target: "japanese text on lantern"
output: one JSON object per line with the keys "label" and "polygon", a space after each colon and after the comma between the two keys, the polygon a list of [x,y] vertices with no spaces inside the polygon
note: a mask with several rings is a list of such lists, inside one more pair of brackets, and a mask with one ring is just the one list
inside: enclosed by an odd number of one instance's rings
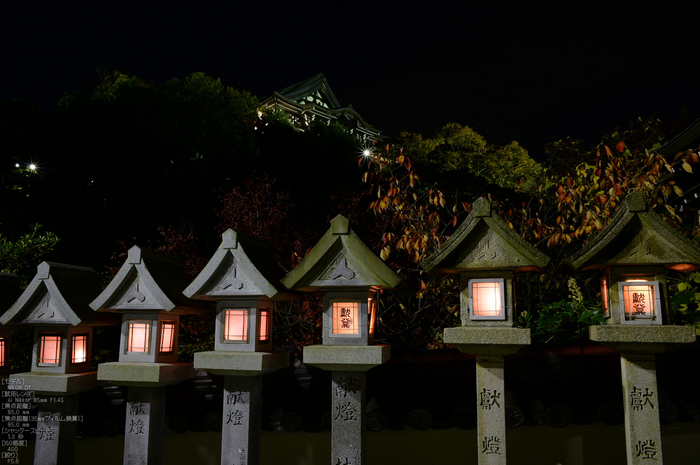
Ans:
{"label": "japanese text on lantern", "polygon": [[489,410],[493,407],[497,407],[500,408],[501,406],[498,401],[502,395],[496,390],[491,391],[491,390],[484,388],[482,392],[479,393],[479,405],[481,409]]}
{"label": "japanese text on lantern", "polygon": [[493,436],[489,437],[484,437],[482,444],[482,453],[485,454],[498,454],[498,455],[502,454],[501,450],[502,444],[502,440],[498,437]]}
{"label": "japanese text on lantern", "polygon": [[340,419],[344,421],[358,421],[358,417],[356,415],[358,414],[356,405],[349,401],[343,404],[336,404],[335,409],[336,414],[334,418],[336,420]]}
{"label": "japanese text on lantern", "polygon": [[651,401],[655,393],[649,391],[649,388],[647,388],[643,391],[635,386],[633,388],[630,394],[631,398],[631,406],[633,410],[639,411],[643,410],[647,406],[653,409],[655,408],[654,404]]}
{"label": "japanese text on lantern", "polygon": [[638,441],[638,445],[635,445],[636,457],[641,457],[642,460],[659,460],[656,456],[659,452],[658,446],[655,441],[651,440],[647,440],[645,441]]}

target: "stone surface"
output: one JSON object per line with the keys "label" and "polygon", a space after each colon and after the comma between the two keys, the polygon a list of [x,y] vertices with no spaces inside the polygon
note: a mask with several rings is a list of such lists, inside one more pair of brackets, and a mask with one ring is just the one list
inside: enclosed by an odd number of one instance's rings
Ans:
{"label": "stone surface", "polygon": [[69,421],[69,417],[78,416],[78,395],[68,395],[60,397],[61,401],[47,402],[41,402],[37,411],[36,437],[34,457],[34,464],[74,465],[75,445],[78,421]]}
{"label": "stone surface", "polygon": [[656,379],[655,356],[648,354],[622,354],[621,361],[623,392],[623,400],[625,416],[625,428],[627,461],[627,465],[638,465],[652,463],[659,465],[663,463],[659,413],[659,399]]}
{"label": "stone surface", "polygon": [[476,365],[477,397],[476,401],[477,411],[477,453],[479,465],[506,465],[506,426],[505,421],[504,358],[501,354],[492,356],[477,356]]}
{"label": "stone surface", "polygon": [[366,372],[334,371],[332,375],[332,399],[331,422],[332,426],[331,437],[331,464],[363,465],[367,463],[366,431],[365,420],[366,408]]}
{"label": "stone surface", "polygon": [[653,264],[664,265],[670,268],[681,266],[681,270],[688,271],[700,267],[700,246],[675,230],[665,221],[648,207],[644,195],[638,192],[629,194],[613,219],[589,244],[569,259],[568,265],[575,270],[598,269],[605,268],[611,264],[618,265]]}
{"label": "stone surface", "polygon": [[216,300],[234,297],[249,297],[264,296],[270,299],[288,299],[293,297],[280,282],[285,273],[271,253],[268,244],[260,239],[228,229],[222,234],[222,241],[217,250],[204,268],[191,284],[183,291],[184,295],[191,298]]}
{"label": "stone surface", "polygon": [[444,333],[444,342],[457,348],[462,352],[477,355],[508,355],[516,352],[525,345],[529,345],[531,340],[530,333],[530,329],[501,327],[463,327],[453,328],[445,328]]}
{"label": "stone surface", "polygon": [[680,349],[685,344],[693,343],[696,338],[694,327],[685,326],[645,326],[637,325],[633,326],[617,325],[598,325],[589,327],[589,336],[591,340],[596,341],[615,351],[629,353],[661,353]]}
{"label": "stone surface", "polygon": [[194,377],[196,372],[191,363],[147,363],[125,362],[111,362],[109,363],[103,363],[98,366],[98,372],[97,379],[103,381],[107,381],[117,385],[143,387],[151,387],[164,386],[176,383]]}
{"label": "stone surface", "polygon": [[223,396],[222,429],[222,444],[221,465],[260,465],[260,448],[262,397],[262,376],[226,376]]}
{"label": "stone surface", "polygon": [[123,465],[163,465],[163,446],[165,423],[166,387],[129,387],[127,395]]}
{"label": "stone surface", "polygon": [[380,365],[384,363],[390,359],[390,345],[352,346],[337,346],[313,345],[304,347],[303,354],[303,360],[305,364],[311,365],[329,371],[363,372]]}
{"label": "stone surface", "polygon": [[472,211],[460,226],[444,244],[432,255],[424,260],[420,265],[427,271],[435,274],[456,273],[471,270],[541,270],[549,264],[550,258],[539,251],[525,240],[493,211],[489,201],[481,197],[473,205]]}
{"label": "stone surface", "polygon": [[[42,373],[33,372],[19,373],[10,375],[11,379],[22,380],[18,385],[25,386],[27,390],[34,391],[39,394],[54,395],[71,395],[86,391],[105,383],[97,380],[97,371],[74,374]],[[14,383],[8,388],[13,390]]]}
{"label": "stone surface", "polygon": [[206,370],[217,375],[238,376],[255,376],[269,373],[289,366],[289,352],[231,352],[209,351],[207,352],[197,352],[194,356],[194,368]]}
{"label": "stone surface", "polygon": [[338,215],[331,222],[331,227],[307,255],[281,282],[289,289],[310,292],[327,288],[348,288],[353,287],[394,289],[402,283],[401,278],[367,247],[349,226],[348,221],[345,217]]}

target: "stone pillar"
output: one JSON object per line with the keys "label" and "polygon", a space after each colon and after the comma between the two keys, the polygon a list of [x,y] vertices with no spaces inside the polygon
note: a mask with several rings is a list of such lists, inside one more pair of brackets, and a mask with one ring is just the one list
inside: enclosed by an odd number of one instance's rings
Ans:
{"label": "stone pillar", "polygon": [[54,396],[42,396],[42,400],[48,400],[41,403],[38,410],[34,459],[35,465],[70,465],[74,464],[75,448],[75,441],[77,429],[77,420],[78,406],[78,395]]}
{"label": "stone pillar", "polygon": [[138,387],[132,386],[128,388],[123,465],[163,465],[163,452],[165,421],[166,388],[162,386],[158,387]]}
{"label": "stone pillar", "polygon": [[477,441],[478,461],[479,465],[506,465],[506,439],[504,381],[504,355],[478,355],[476,360],[477,406]]}
{"label": "stone pillar", "polygon": [[262,376],[225,376],[225,380],[222,419],[222,444],[221,463],[229,465],[259,465],[260,459],[261,415],[262,399]]}
{"label": "stone pillar", "polygon": [[332,408],[331,412],[332,424],[331,452],[332,464],[351,465],[361,465],[366,463],[366,429],[365,425],[366,383],[366,372],[356,372],[332,371]]}
{"label": "stone pillar", "polygon": [[662,465],[663,464],[659,412],[659,401],[656,377],[655,354],[639,354],[621,353],[621,364],[625,421],[627,465],[637,465],[651,463]]}

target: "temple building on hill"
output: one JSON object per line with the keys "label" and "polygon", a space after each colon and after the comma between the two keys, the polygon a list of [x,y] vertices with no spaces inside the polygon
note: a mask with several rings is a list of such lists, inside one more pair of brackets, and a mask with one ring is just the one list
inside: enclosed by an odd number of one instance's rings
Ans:
{"label": "temple building on hill", "polygon": [[381,131],[371,126],[349,105],[345,107],[341,106],[330,88],[325,76],[321,73],[303,81],[275,92],[270,96],[262,100],[262,107],[268,109],[275,109],[285,111],[290,117],[293,124],[298,130],[305,131],[316,121],[323,121],[327,123],[336,121],[346,128],[349,134],[353,135],[362,143],[370,143],[376,138],[380,137]]}

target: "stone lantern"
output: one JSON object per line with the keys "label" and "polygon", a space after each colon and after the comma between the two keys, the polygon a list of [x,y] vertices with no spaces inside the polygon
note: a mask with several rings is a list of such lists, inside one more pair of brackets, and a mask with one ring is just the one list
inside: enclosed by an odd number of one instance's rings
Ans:
{"label": "stone lantern", "polygon": [[366,372],[390,359],[390,347],[386,345],[374,345],[374,319],[376,311],[376,293],[381,289],[394,289],[402,282],[400,277],[395,273],[363,243],[350,227],[347,219],[338,214],[331,222],[331,227],[300,264],[283,279],[282,283],[291,290],[307,292],[323,291],[323,344],[304,347],[304,363],[332,371],[332,439],[331,443],[332,463],[353,464],[358,465],[366,463],[365,428],[364,424]]}
{"label": "stone lantern", "polygon": [[636,192],[628,195],[610,224],[585,247],[569,260],[568,265],[573,271],[601,271],[604,275],[601,281],[602,306],[606,317],[606,324],[589,327],[590,338],[620,353],[623,387],[628,464],[662,463],[662,457],[658,407],[659,403],[656,381],[655,354],[674,350],[695,341],[695,331],[693,327],[673,326],[666,282],[666,270],[689,272],[700,268],[700,247],[676,231],[648,207],[645,196]]}
{"label": "stone lantern", "polygon": [[471,213],[449,239],[432,255],[421,263],[425,270],[439,276],[450,274],[460,274],[460,289],[461,327],[444,329],[444,341],[462,351],[476,356],[478,464],[506,464],[505,426],[504,356],[518,351],[521,347],[530,344],[530,329],[515,328],[515,299],[513,279],[514,273],[526,271],[542,271],[549,263],[550,259],[524,240],[493,211],[487,199],[482,198],[474,202]]}
{"label": "stone lantern", "polygon": [[[20,281],[16,274],[10,273],[0,273],[0,319],[4,313],[12,306],[22,293],[20,286]],[[5,377],[9,374],[10,368],[10,354],[12,334],[11,330],[3,325],[0,328],[0,377]]]}
{"label": "stone lantern", "polygon": [[225,377],[223,412],[221,463],[256,465],[260,462],[261,408],[262,404],[262,375],[289,366],[289,354],[285,352],[272,352],[272,326],[274,301],[296,298],[280,282],[284,272],[272,255],[267,244],[262,240],[229,229],[223,233],[222,242],[216,252],[202,271],[183,293],[186,297],[217,302],[215,329],[215,351],[195,353],[194,367]]}
{"label": "stone lantern", "polygon": [[179,315],[205,313],[209,308],[204,302],[187,299],[181,292],[187,284],[187,279],[178,258],[134,246],[129,250],[127,259],[105,290],[90,304],[91,308],[99,313],[122,314],[122,327],[118,362],[99,364],[97,379],[128,387],[125,435],[124,463],[162,464],[166,386],[193,377],[196,372],[191,363],[177,363]]}
{"label": "stone lantern", "polygon": [[91,353],[93,326],[100,325],[118,324],[118,320],[109,315],[95,315],[87,304],[101,291],[97,274],[93,269],[46,262],[42,262],[37,268],[37,273],[16,302],[0,319],[0,323],[34,327],[34,342],[30,372],[9,375],[20,382],[17,386],[11,384],[10,389],[22,387],[43,397],[39,407],[34,459],[35,463],[73,464],[74,444],[77,427],[77,421],[60,421],[60,417],[77,419],[78,403],[78,393],[88,390],[98,385],[97,373],[91,370]]}

